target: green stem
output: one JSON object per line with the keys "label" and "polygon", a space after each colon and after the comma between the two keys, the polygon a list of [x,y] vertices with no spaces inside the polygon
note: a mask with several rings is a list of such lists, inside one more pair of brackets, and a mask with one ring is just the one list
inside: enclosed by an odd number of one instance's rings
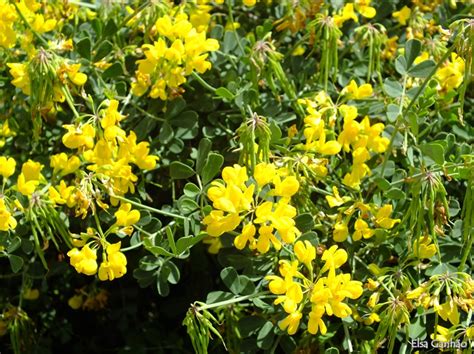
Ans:
{"label": "green stem", "polygon": [[212,92],[215,93],[217,89],[212,86],[205,81],[200,75],[193,71],[191,75],[192,75],[192,77],[196,79],[203,87]]}
{"label": "green stem", "polygon": [[[231,21],[232,27],[234,27],[234,22],[233,11],[232,7],[231,0],[227,0],[227,5],[228,9],[229,19]],[[242,45],[238,34],[236,29],[234,28],[233,28],[233,32],[237,43],[239,48],[241,51],[242,55],[245,55],[245,51]]]}
{"label": "green stem", "polygon": [[113,195],[112,197],[119,200],[129,203],[139,208],[147,210],[152,212],[170,217],[182,219],[182,220],[186,219],[186,217],[169,212],[164,211],[162,210],[147,206],[121,196]]}
{"label": "green stem", "polygon": [[70,92],[66,85],[61,88],[61,89],[65,97],[66,101],[73,112],[75,119],[80,118],[80,116],[76,109],[74,105],[74,101],[73,100]]}
{"label": "green stem", "polygon": [[271,293],[268,291],[263,291],[257,293],[238,297],[223,301],[210,304],[204,304],[201,306],[197,307],[198,311],[202,311],[205,310],[229,305],[235,303],[262,296],[270,295]]}

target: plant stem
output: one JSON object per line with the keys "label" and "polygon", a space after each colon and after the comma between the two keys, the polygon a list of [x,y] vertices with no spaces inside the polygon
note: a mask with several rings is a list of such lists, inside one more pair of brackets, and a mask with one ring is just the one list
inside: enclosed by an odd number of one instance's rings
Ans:
{"label": "plant stem", "polygon": [[164,211],[162,210],[147,206],[121,196],[113,195],[112,197],[117,199],[131,204],[135,206],[152,212],[170,217],[182,219],[182,220],[186,219],[186,217],[169,212]]}
{"label": "plant stem", "polygon": [[203,87],[212,92],[215,93],[217,89],[212,86],[205,81],[200,75],[193,71],[191,75],[192,75],[192,77],[196,79]]}
{"label": "plant stem", "polygon": [[257,293],[238,297],[227,300],[222,301],[210,304],[204,304],[196,308],[200,311],[214,308],[224,306],[243,301],[257,297],[264,296],[271,294],[269,291],[263,291]]}

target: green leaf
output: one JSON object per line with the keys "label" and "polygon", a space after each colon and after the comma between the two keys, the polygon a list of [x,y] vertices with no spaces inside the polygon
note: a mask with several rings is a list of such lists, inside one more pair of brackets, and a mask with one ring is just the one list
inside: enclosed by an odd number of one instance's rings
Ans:
{"label": "green leaf", "polygon": [[194,175],[195,171],[189,166],[185,164],[178,161],[173,161],[170,165],[170,174],[171,178],[176,179],[185,179],[190,177]]}
{"label": "green leaf", "polygon": [[419,40],[415,39],[411,39],[406,42],[405,46],[405,50],[404,57],[406,61],[406,69],[410,69],[415,59],[419,56],[421,49],[421,43]]}
{"label": "green leaf", "polygon": [[192,128],[198,123],[198,115],[196,112],[192,111],[187,111],[180,113],[170,119],[170,123],[174,126],[178,127],[191,129]]}
{"label": "green leaf", "polygon": [[188,182],[185,186],[183,190],[183,192],[187,197],[194,198],[200,194],[201,192],[200,188],[196,185],[194,183]]}
{"label": "green leaf", "polygon": [[399,106],[391,103],[387,107],[387,117],[390,123],[391,121],[392,123],[396,121],[399,115]]}
{"label": "green leaf", "polygon": [[215,93],[217,96],[230,101],[234,99],[235,95],[226,88],[224,87],[220,87],[216,89]]}
{"label": "green leaf", "polygon": [[169,268],[169,274],[167,280],[168,282],[172,284],[176,284],[179,282],[180,278],[180,273],[179,268],[171,261],[169,261],[163,266]]}
{"label": "green leaf", "polygon": [[17,235],[10,243],[7,248],[7,251],[8,253],[12,253],[20,247],[22,241],[21,240]]}
{"label": "green leaf", "polygon": [[274,339],[274,331],[273,333],[274,326],[271,321],[267,321],[262,327],[258,333],[257,338],[257,346],[262,349],[270,349]]}
{"label": "green leaf", "polygon": [[103,35],[106,37],[112,36],[116,34],[118,30],[118,28],[113,19],[109,19],[109,20],[106,25],[103,32]]}
{"label": "green leaf", "polygon": [[157,283],[156,282],[157,290],[159,295],[165,297],[169,295],[169,291],[168,278],[170,273],[170,269],[166,267],[162,267],[158,272]]}
{"label": "green leaf", "polygon": [[118,62],[116,62],[108,68],[106,69],[102,75],[102,78],[105,79],[112,78],[116,78],[123,75],[123,70],[122,65]]}
{"label": "green leaf", "polygon": [[207,295],[206,302],[208,304],[229,300],[235,297],[234,296],[232,293],[220,291],[214,291],[212,292],[211,292]]}
{"label": "green leaf", "polygon": [[160,143],[165,144],[166,144],[171,141],[174,135],[173,129],[172,129],[171,125],[167,122],[163,122],[163,124],[160,130],[158,138],[159,138]]}
{"label": "green leaf", "polygon": [[401,75],[405,75],[407,72],[407,64],[406,59],[402,56],[400,56],[396,59],[395,64],[395,68],[397,72]]}
{"label": "green leaf", "polygon": [[199,205],[192,199],[186,196],[182,196],[178,201],[178,207],[181,212],[185,215],[187,215],[199,208]]}
{"label": "green leaf", "polygon": [[90,60],[91,58],[91,42],[89,37],[84,37],[86,38],[81,39],[76,45],[77,52],[84,58]]}
{"label": "green leaf", "polygon": [[177,240],[176,245],[177,251],[177,255],[178,255],[188,250],[203,239],[205,236],[205,234],[201,234],[196,236],[191,236],[181,237],[181,238]]}
{"label": "green leaf", "polygon": [[399,200],[405,199],[406,197],[406,195],[401,189],[397,188],[393,188],[386,192],[385,196],[390,199]]}
{"label": "green leaf", "polygon": [[401,97],[403,90],[403,88],[401,84],[397,81],[392,80],[387,78],[384,82],[384,89],[389,96],[395,98]]}
{"label": "green leaf", "polygon": [[426,60],[412,67],[408,70],[408,74],[411,76],[418,78],[425,78],[429,76],[429,75],[433,70],[436,66],[436,63],[432,60]]}
{"label": "green leaf", "polygon": [[174,257],[175,255],[167,250],[160,246],[153,245],[150,239],[149,238],[145,238],[143,242],[143,244],[147,250],[156,256],[160,255],[163,256],[170,257]]}
{"label": "green leaf", "polygon": [[241,336],[245,338],[255,334],[260,330],[267,321],[262,317],[254,316],[247,316],[249,317],[244,317],[239,320],[238,325]]}
{"label": "green leaf", "polygon": [[11,268],[14,274],[21,270],[22,266],[23,266],[24,262],[23,258],[20,257],[15,255],[8,255],[9,260]]}
{"label": "green leaf", "polygon": [[436,163],[439,165],[443,165],[445,161],[444,158],[444,149],[442,145],[438,143],[428,143],[420,146],[422,153],[431,159]]}
{"label": "green leaf", "polygon": [[389,189],[391,185],[390,184],[386,179],[382,177],[379,177],[375,179],[375,182],[379,188],[383,191],[385,191]]}
{"label": "green leaf", "polygon": [[223,156],[219,154],[215,153],[210,153],[207,159],[201,174],[202,176],[202,181],[203,185],[205,185],[211,181],[219,172],[223,164],[224,160]]}
{"label": "green leaf", "polygon": [[313,228],[314,224],[314,219],[311,213],[305,213],[298,215],[295,219],[296,226],[302,233],[309,231]]}
{"label": "green leaf", "polygon": [[106,56],[112,52],[113,47],[112,43],[107,40],[100,45],[96,52],[94,56],[94,62],[98,61]]}
{"label": "green leaf", "polygon": [[203,138],[200,142],[198,148],[196,164],[196,170],[200,175],[206,161],[212,145],[211,140],[207,138]]}
{"label": "green leaf", "polygon": [[253,284],[247,276],[243,275],[239,275],[236,270],[232,267],[227,267],[222,270],[220,274],[221,278],[226,286],[231,290],[231,292],[237,295],[245,292],[248,293],[255,289]]}

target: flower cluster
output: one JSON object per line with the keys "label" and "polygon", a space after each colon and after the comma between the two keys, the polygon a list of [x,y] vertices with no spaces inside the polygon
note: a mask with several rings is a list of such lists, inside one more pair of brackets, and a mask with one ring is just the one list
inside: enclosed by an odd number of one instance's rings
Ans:
{"label": "flower cluster", "polygon": [[[386,204],[380,207],[366,204],[361,201],[357,201],[350,206],[341,208],[334,226],[333,237],[334,241],[339,242],[344,242],[349,235],[349,224],[351,219],[354,214],[358,214],[356,221],[354,223],[354,232],[352,236],[353,241],[358,241],[362,239],[368,239],[375,235],[375,229],[370,227],[367,221],[371,220],[375,228],[379,228],[387,230],[391,229],[402,220],[398,219],[393,219],[390,217],[393,208],[391,204]],[[343,206],[352,199],[346,196],[341,197],[337,187],[333,187],[333,195],[326,196],[326,200],[331,208]]]}
{"label": "flower cluster", "polygon": [[[327,328],[323,320],[324,315],[344,318],[352,314],[352,310],[345,302],[346,298],[355,299],[359,298],[363,291],[361,282],[352,280],[350,274],[336,272],[347,260],[348,256],[345,250],[333,246],[324,252],[320,260],[324,263],[315,276],[313,264],[316,258],[316,248],[308,241],[297,241],[294,246],[294,250],[297,260],[291,261],[281,260],[279,270],[280,276],[270,275],[265,278],[269,281],[269,288],[272,293],[278,295],[274,303],[281,304],[287,315],[279,324],[280,329],[285,330],[291,335],[296,333],[306,308],[310,308],[308,319],[308,332],[314,334],[327,332]],[[309,279],[299,267],[302,263],[309,274]]]}
{"label": "flower cluster", "polygon": [[132,83],[132,93],[137,96],[142,96],[150,89],[148,95],[152,98],[159,98],[165,101],[171,95],[179,94],[180,86],[186,82],[186,78],[194,71],[202,73],[211,68],[211,63],[207,60],[208,52],[217,50],[220,44],[214,39],[207,39],[204,30],[198,31],[188,19],[187,14],[181,13],[173,17],[166,15],[156,21],[154,28],[159,37],[155,44],[144,44],[142,48],[146,57],[137,61],[138,69],[135,74],[136,81]]}
{"label": "flower cluster", "polygon": [[352,19],[355,22],[359,22],[359,20],[356,11],[366,18],[373,18],[376,14],[376,9],[370,6],[371,0],[355,0],[354,3],[346,3],[343,8],[338,11],[333,17],[334,18],[334,22],[338,27],[342,27],[345,22]]}
{"label": "flower cluster", "polygon": [[127,271],[126,267],[127,263],[127,260],[124,254],[120,252],[121,242],[111,244],[105,241],[106,243],[104,250],[100,267],[98,267],[97,256],[97,250],[87,244],[80,249],[76,248],[71,249],[67,254],[70,258],[70,262],[77,272],[92,276],[98,272],[99,279],[103,281],[108,280],[113,280],[122,277]]}
{"label": "flower cluster", "polygon": [[[470,275],[461,272],[450,273],[434,275],[426,282],[407,293],[407,299],[413,301],[416,306],[423,307],[425,311],[431,308],[445,321],[449,321],[453,325],[458,325],[460,320],[460,314],[458,309],[469,312],[474,310],[474,281]],[[445,298],[442,297],[442,289],[445,293]]]}
{"label": "flower cluster", "polygon": [[[111,205],[118,205],[115,196],[122,196],[129,192],[135,193],[135,183],[138,179],[133,170],[132,164],[143,170],[150,170],[155,168],[158,157],[149,154],[149,142],[137,142],[136,134],[131,130],[128,135],[119,124],[125,117],[118,112],[118,101],[111,100],[104,103],[107,107],[101,111],[100,124],[95,125],[91,122],[80,124],[70,124],[63,126],[67,131],[62,138],[62,142],[66,147],[76,150],[76,154],[69,157],[65,152],[51,157],[51,167],[62,176],[75,172],[84,164],[88,170],[93,172],[98,181],[104,185],[106,190],[111,197]],[[102,200],[101,196],[91,190],[91,186],[84,180],[77,186],[68,186],[65,181],[61,180],[59,185],[50,187],[50,197],[56,204],[66,204],[69,208],[76,206],[76,214],[85,217],[90,204],[90,200],[93,194],[98,204],[103,208],[109,207]]]}
{"label": "flower cluster", "polygon": [[204,218],[203,222],[207,227],[206,232],[211,236],[216,237],[236,229],[244,221],[241,233],[234,238],[234,244],[237,249],[243,249],[248,245],[251,250],[257,250],[261,253],[267,253],[272,245],[278,251],[282,246],[282,241],[291,244],[300,233],[295,224],[296,209],[290,204],[291,198],[299,189],[299,183],[296,177],[287,175],[286,169],[278,169],[274,164],[260,163],[255,166],[255,172],[250,180],[246,168],[239,165],[224,168],[222,174],[223,181],[213,181],[208,191],[208,197],[213,203],[213,210]]}

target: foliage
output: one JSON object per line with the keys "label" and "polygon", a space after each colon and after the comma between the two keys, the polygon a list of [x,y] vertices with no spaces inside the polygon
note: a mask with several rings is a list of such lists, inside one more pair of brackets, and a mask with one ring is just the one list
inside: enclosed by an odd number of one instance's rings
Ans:
{"label": "foliage", "polygon": [[471,351],[474,337],[473,308],[474,170],[472,92],[474,26],[470,1],[260,0],[129,1],[125,7],[115,2],[0,0],[0,174],[3,182],[0,197],[0,349],[16,353],[149,352],[285,352],[408,352],[425,342],[436,350]]}

